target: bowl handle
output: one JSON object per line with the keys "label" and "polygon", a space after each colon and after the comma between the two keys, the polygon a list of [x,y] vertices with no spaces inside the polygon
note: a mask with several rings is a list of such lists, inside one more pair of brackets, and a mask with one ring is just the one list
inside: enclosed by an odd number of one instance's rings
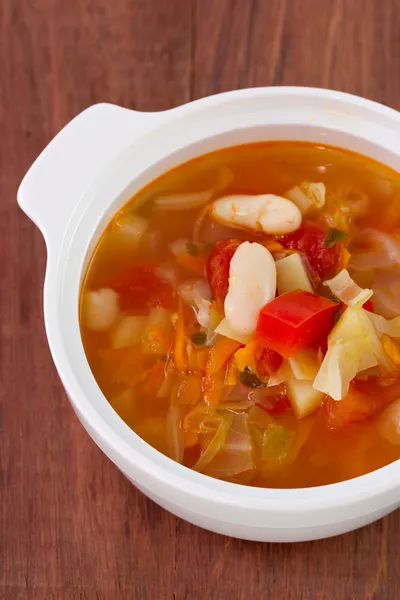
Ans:
{"label": "bowl handle", "polygon": [[95,105],[85,110],[75,118],[52,140],[35,161],[25,176],[19,188],[17,197],[19,206],[38,227],[44,236],[47,247],[60,244],[70,218],[81,197],[95,177],[100,173],[109,162],[131,142],[161,121],[165,113],[142,113],[105,103]]}

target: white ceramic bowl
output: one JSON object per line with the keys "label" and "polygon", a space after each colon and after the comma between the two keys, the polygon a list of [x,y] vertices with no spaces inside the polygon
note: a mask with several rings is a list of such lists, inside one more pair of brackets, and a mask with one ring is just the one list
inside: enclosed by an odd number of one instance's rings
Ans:
{"label": "white ceramic bowl", "polygon": [[400,461],[353,480],[317,488],[286,490],[252,488],[216,480],[190,470],[165,457],[142,440],[114,412],[97,385],[84,354],[78,323],[78,298],[82,275],[90,252],[109,219],[134,193],[163,172],[198,155],[226,146],[262,140],[301,140],[340,146],[366,155],[400,170],[400,114],[384,106],[342,93],[317,89],[281,87],[242,90],[209,97],[162,113],[141,113],[106,104],[95,105],[87,109],[64,128],[40,155],[24,178],[18,193],[19,205],[41,230],[46,240],[48,255],[44,294],[46,330],[53,358],[72,405],[83,425],[101,449],[138,488],[161,506],[190,522],[217,532],[245,539],[267,541],[302,541],[340,534],[376,520],[400,505]]}

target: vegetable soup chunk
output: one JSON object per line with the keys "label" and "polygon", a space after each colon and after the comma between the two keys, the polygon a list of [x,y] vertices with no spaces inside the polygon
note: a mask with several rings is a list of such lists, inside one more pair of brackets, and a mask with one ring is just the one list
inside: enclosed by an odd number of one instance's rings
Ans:
{"label": "vegetable soup chunk", "polygon": [[362,475],[400,459],[400,174],[363,156],[328,146],[286,141],[256,143],[224,149],[199,157],[166,173],[138,192],[108,224],[90,260],[81,289],[80,324],[85,353],[96,381],[115,411],[139,436],[169,458],[200,473],[231,482],[262,487],[292,488],[323,485]]}

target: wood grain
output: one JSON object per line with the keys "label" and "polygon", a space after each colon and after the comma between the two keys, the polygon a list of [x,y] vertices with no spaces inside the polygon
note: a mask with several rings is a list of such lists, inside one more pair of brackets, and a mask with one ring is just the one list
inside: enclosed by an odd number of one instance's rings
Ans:
{"label": "wood grain", "polygon": [[137,492],[93,444],[74,416],[57,377],[47,347],[42,319],[42,289],[46,251],[40,234],[16,206],[15,193],[22,176],[41,149],[70,118],[93,102],[108,101],[141,110],[160,110],[209,94],[239,87],[291,84],[329,87],[354,92],[400,109],[400,6],[398,0],[96,0],[0,0],[0,277],[0,598],[13,599],[214,599],[392,600],[400,597],[400,520],[398,512],[367,528],[338,538],[306,544],[277,545],[248,543],[208,533],[174,518]]}

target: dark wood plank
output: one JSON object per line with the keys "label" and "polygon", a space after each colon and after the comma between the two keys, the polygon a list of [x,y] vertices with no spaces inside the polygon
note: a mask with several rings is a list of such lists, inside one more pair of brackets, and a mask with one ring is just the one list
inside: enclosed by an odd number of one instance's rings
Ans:
{"label": "dark wood plank", "polygon": [[0,146],[1,250],[2,254],[1,331],[0,452],[1,478],[0,597],[13,598],[157,598],[163,589],[169,597],[174,589],[175,520],[136,491],[109,462],[87,436],[73,414],[61,387],[48,351],[42,322],[42,287],[45,264],[45,248],[40,234],[16,208],[15,195],[19,181],[34,158],[62,126],[77,113],[95,101],[106,100],[140,109],[157,110],[183,103],[189,99],[191,6],[184,0],[163,2],[54,1],[18,2],[6,0],[0,4],[0,113],[2,142]]}
{"label": "dark wood plank", "polygon": [[325,0],[251,0],[244,2],[236,0],[197,0],[196,5],[196,42],[194,56],[193,95],[197,97],[238,88],[268,85],[298,85],[316,87],[327,87],[361,95],[397,108],[400,106],[400,79],[397,75],[400,71],[400,9],[398,1],[381,2],[377,0]]}
{"label": "dark wood plank", "polygon": [[49,140],[76,113],[96,101],[110,101],[141,110],[161,110],[210,93],[255,85],[300,85],[325,86],[360,94],[400,108],[400,7],[397,0],[153,0],[19,0],[1,0],[0,9],[0,247],[1,254],[0,341],[0,598],[98,598],[167,599],[205,598],[366,599],[400,599],[399,512],[358,532],[330,540],[294,545],[253,544],[218,536],[177,520],[146,499],[127,482],[93,444],[75,418],[60,385],[49,354],[42,323],[42,284],[45,266],[45,248],[39,232],[16,208],[15,195],[18,183],[33,159]]}

